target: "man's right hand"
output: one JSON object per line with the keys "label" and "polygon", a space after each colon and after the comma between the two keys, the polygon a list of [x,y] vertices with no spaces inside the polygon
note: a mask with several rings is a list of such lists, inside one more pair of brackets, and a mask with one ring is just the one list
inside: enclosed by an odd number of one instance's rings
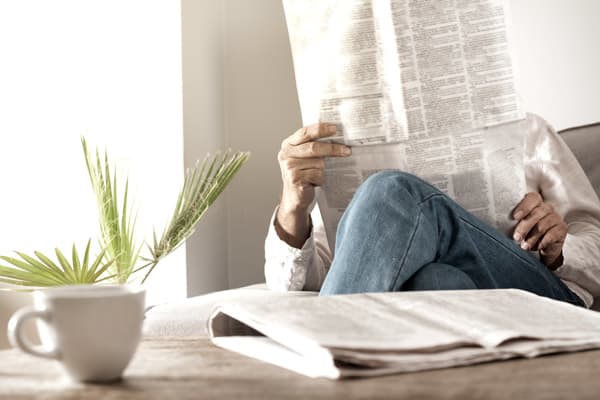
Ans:
{"label": "man's right hand", "polygon": [[343,145],[316,141],[317,139],[332,136],[337,132],[335,124],[319,123],[302,128],[284,140],[278,155],[278,159],[282,176],[283,190],[275,223],[276,230],[280,238],[293,247],[301,248],[310,234],[311,226],[309,208],[315,198],[315,186],[320,186],[324,180],[324,157],[342,157],[351,155],[350,147]]}

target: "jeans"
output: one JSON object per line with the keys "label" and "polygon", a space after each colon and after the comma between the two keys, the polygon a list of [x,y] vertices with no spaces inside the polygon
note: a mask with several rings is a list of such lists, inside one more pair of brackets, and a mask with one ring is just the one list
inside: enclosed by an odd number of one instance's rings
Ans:
{"label": "jeans", "polygon": [[505,235],[481,221],[433,186],[412,175],[396,171],[385,171],[372,176],[364,182],[354,195],[339,224],[336,238],[335,257],[319,294],[326,295],[351,293],[417,290],[447,290],[513,288],[525,290],[543,296],[582,306],[583,302],[539,260]]}

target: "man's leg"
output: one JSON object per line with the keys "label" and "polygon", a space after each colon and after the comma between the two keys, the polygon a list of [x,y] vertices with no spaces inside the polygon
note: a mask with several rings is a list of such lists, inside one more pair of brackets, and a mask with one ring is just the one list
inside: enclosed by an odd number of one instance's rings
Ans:
{"label": "man's leg", "polygon": [[333,262],[321,290],[322,295],[363,292],[375,292],[409,290],[518,288],[548,297],[581,305],[581,300],[575,295],[533,255],[521,249],[517,244],[495,229],[490,227],[466,211],[442,192],[413,175],[395,171],[386,171],[370,177],[358,190],[340,222],[337,233],[335,254]]}
{"label": "man's leg", "polygon": [[471,278],[465,273],[458,268],[450,265],[438,263],[430,263],[422,267],[418,270],[401,286],[400,290],[404,291],[419,290],[454,290],[477,289],[477,287]]}

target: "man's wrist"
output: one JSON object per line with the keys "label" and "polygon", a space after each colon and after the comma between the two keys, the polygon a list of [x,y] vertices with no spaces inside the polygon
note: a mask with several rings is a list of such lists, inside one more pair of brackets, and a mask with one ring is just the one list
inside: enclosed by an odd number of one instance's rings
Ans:
{"label": "man's wrist", "polygon": [[558,256],[553,259],[551,259],[542,255],[542,260],[549,270],[554,271],[563,265],[564,261],[564,257],[562,251],[561,252]]}
{"label": "man's wrist", "polygon": [[281,240],[285,242],[289,245],[296,248],[302,248],[309,236],[312,228],[312,223],[310,218],[310,214],[308,210],[298,209],[289,210],[281,203],[275,216],[274,224],[276,232]]}

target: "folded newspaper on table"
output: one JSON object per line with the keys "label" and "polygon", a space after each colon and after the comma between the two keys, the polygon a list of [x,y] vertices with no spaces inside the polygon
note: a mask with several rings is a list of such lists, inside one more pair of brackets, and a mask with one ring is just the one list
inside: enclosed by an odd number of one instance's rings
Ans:
{"label": "folded newspaper on table", "polygon": [[376,293],[320,297],[303,292],[301,296],[282,296],[277,293],[267,293],[251,302],[231,301],[216,307],[207,323],[211,341],[218,346],[286,368],[308,376],[336,379],[347,377],[363,377],[457,366],[518,357],[530,358],[546,354],[600,348],[600,314],[586,309],[514,289],[492,290]]}
{"label": "folded newspaper on table", "polygon": [[371,174],[386,169],[398,169],[412,173],[430,182],[478,217],[507,233],[513,226],[508,214],[526,193],[523,169],[524,128],[522,124],[525,116],[518,94],[507,0],[436,1],[382,0],[283,0],[294,64],[297,87],[304,126],[321,121],[338,125],[338,135],[334,140],[354,146],[352,157],[326,160],[325,183],[317,195],[330,246],[333,250],[337,224],[357,187]]}

